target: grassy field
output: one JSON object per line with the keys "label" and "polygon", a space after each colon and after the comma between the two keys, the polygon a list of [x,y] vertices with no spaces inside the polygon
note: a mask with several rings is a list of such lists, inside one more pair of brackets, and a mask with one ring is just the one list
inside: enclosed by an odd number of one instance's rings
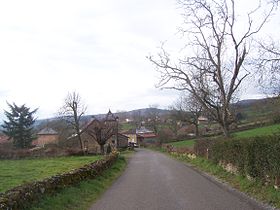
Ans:
{"label": "grassy field", "polygon": [[0,160],[0,192],[3,192],[14,187],[24,183],[36,180],[41,180],[56,174],[66,172],[79,167],[86,164],[93,162],[101,158],[101,156],[83,156],[79,157],[66,157],[35,159],[11,160]]}
{"label": "grassy field", "polygon": [[183,140],[181,141],[180,141],[169,143],[171,145],[178,148],[183,147],[187,147],[192,148],[194,145],[195,144],[195,140]]}
{"label": "grassy field", "polygon": [[273,125],[257,128],[249,130],[233,133],[233,137],[238,138],[245,138],[250,137],[261,136],[270,135],[276,133],[280,133],[280,124],[277,124]]}
{"label": "grassy field", "polygon": [[108,169],[100,176],[95,179],[81,182],[79,185],[67,188],[61,191],[53,196],[46,196],[39,202],[33,206],[30,210],[77,210],[75,209],[83,210],[87,210],[93,204],[95,200],[99,198],[105,191],[116,179],[116,178],[120,176],[126,167],[127,161],[126,159],[134,153],[132,152],[125,152],[117,161],[112,167]]}

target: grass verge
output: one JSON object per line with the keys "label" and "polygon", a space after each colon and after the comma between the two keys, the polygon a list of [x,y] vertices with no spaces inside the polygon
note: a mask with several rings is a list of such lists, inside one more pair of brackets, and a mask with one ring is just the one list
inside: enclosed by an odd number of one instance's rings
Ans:
{"label": "grass verge", "polygon": [[13,160],[0,160],[0,193],[24,183],[36,180],[40,180],[60,173],[67,172],[73,169],[78,168],[86,164],[91,163],[101,158],[101,156],[74,156],[70,157],[66,157],[44,158],[31,159]]}
{"label": "grass verge", "polygon": [[[198,157],[194,159],[189,159],[186,155],[172,154],[168,154],[172,157],[176,159],[192,165],[195,168],[208,174],[212,175],[216,177],[220,180],[227,183],[234,188],[237,189],[258,200],[273,206],[280,208],[280,190],[276,190],[271,186],[263,186],[260,182],[256,181],[249,181],[246,177],[238,175],[233,174],[226,171],[221,167],[203,158]],[[167,154],[169,153],[163,152]],[[159,151],[163,150],[156,150]]]}
{"label": "grass verge", "polygon": [[98,198],[102,195],[109,186],[111,186],[115,179],[119,177],[123,172],[127,164],[127,159],[132,153],[130,152],[120,156],[117,161],[112,167],[108,169],[100,176],[95,179],[91,180],[87,180],[80,183],[79,185],[67,188],[62,190],[56,194],[52,196],[44,196],[41,201],[34,205],[30,210],[74,210],[78,209],[81,210],[88,209],[93,203]]}

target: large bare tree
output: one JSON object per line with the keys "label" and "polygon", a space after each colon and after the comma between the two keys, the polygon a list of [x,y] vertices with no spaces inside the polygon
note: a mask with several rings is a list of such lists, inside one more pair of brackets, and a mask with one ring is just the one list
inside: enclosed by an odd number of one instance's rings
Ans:
{"label": "large bare tree", "polygon": [[68,94],[64,101],[64,105],[60,108],[59,112],[59,116],[69,124],[74,131],[79,141],[81,150],[84,150],[83,143],[81,137],[81,119],[82,117],[85,113],[87,108],[86,107],[82,101],[81,97],[80,96],[77,92],[71,92],[73,93],[68,93]]}
{"label": "large bare tree", "polygon": [[259,32],[270,16],[274,6],[268,4],[269,8],[263,15],[261,19],[258,16],[255,20],[255,15],[260,13],[261,6],[259,5],[247,14],[247,22],[238,22],[238,15],[236,9],[235,0],[181,0],[179,2],[184,12],[184,24],[181,30],[186,38],[185,48],[181,51],[185,53],[183,57],[173,61],[171,56],[162,46],[162,50],[157,57],[149,56],[150,61],[156,65],[161,77],[158,86],[164,88],[170,88],[191,93],[209,114],[220,124],[225,136],[229,137],[229,127],[234,121],[230,108],[232,102],[240,85],[249,74],[249,72],[246,68],[246,59],[249,53],[251,39]]}
{"label": "large bare tree", "polygon": [[271,39],[272,40],[266,41],[260,41],[259,44],[259,57],[255,62],[257,65],[257,67],[260,71],[259,77],[260,75],[259,83],[265,92],[269,94],[273,94],[275,96],[280,96],[280,82],[279,84],[280,78],[280,44]]}

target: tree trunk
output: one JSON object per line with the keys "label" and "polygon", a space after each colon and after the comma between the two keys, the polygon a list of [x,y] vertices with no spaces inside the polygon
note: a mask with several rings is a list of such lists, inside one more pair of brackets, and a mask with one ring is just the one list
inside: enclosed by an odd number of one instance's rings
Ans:
{"label": "tree trunk", "polygon": [[105,152],[104,149],[104,144],[100,145],[100,150],[102,155],[106,154],[103,152]]}
{"label": "tree trunk", "polygon": [[198,124],[195,124],[195,136],[198,137],[199,135],[199,133]]}
{"label": "tree trunk", "polygon": [[77,133],[78,138],[80,145],[81,150],[84,151],[83,144],[80,133]]}
{"label": "tree trunk", "polygon": [[222,124],[222,129],[225,137],[228,138],[230,137],[229,126],[228,124],[224,124],[223,126]]}

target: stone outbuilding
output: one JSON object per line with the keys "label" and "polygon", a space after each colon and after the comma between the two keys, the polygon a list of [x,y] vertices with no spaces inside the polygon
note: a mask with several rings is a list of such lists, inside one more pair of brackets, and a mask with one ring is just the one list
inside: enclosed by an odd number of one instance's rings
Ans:
{"label": "stone outbuilding", "polygon": [[48,127],[41,130],[41,131],[37,133],[37,139],[32,142],[32,144],[39,147],[43,147],[48,144],[56,144],[58,143],[59,135],[54,129]]}

